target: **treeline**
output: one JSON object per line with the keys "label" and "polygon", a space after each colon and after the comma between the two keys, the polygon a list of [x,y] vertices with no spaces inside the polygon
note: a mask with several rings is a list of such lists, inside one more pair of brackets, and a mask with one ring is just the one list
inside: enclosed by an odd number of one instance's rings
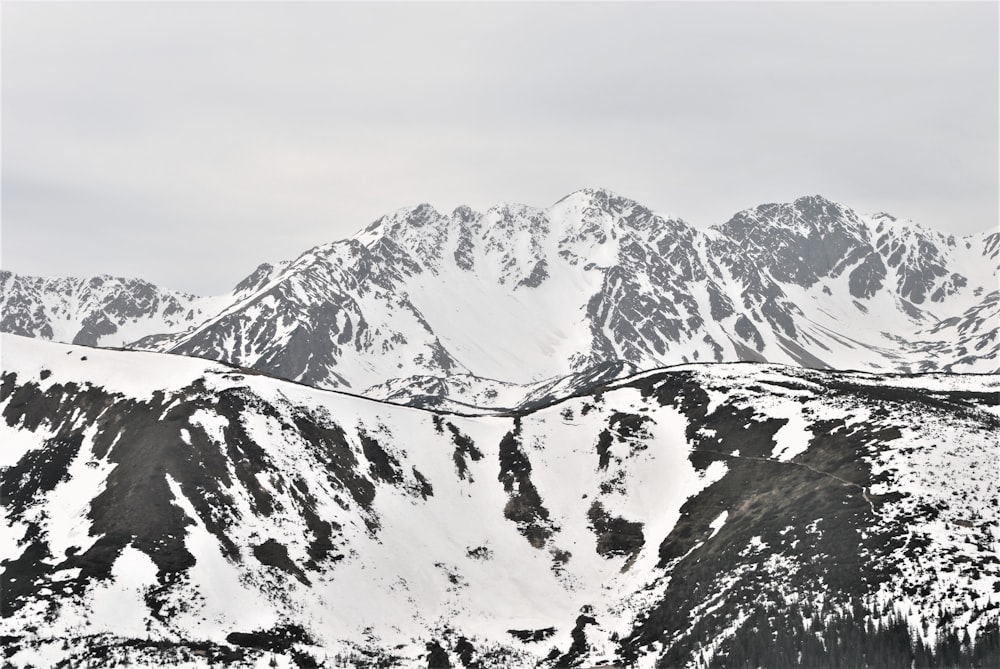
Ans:
{"label": "treeline", "polygon": [[806,615],[797,607],[783,610],[756,608],[732,638],[724,642],[710,658],[707,646],[695,651],[694,660],[703,666],[732,668],[783,667],[853,667],[858,669],[925,668],[974,669],[1000,667],[1000,630],[995,624],[984,630],[973,641],[965,628],[939,633],[931,644],[912,633],[905,620],[898,616],[890,616],[877,625],[860,610],[825,614],[821,620],[817,614]]}

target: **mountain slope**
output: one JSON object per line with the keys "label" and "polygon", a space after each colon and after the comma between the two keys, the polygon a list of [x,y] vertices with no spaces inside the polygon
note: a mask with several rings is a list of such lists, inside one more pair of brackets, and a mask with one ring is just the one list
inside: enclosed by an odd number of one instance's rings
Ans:
{"label": "mountain slope", "polygon": [[982,362],[987,360],[1000,361],[1000,291],[995,290],[960,315],[940,321],[927,330],[917,333],[918,341],[906,344],[917,351],[923,362],[919,363],[920,370],[942,369],[949,372],[962,372],[975,371],[983,367]]}
{"label": "mountain slope", "polygon": [[[410,666],[589,666],[611,661],[725,666],[752,655],[768,667],[778,663],[774,652],[809,658],[837,648],[848,665],[862,651],[878,666],[918,663],[951,651],[965,658],[997,658],[1000,570],[996,433],[1000,423],[997,376],[877,376],[755,364],[697,365],[639,374],[575,398],[514,414],[462,418],[320,390],[193,358],[73,347],[4,335],[0,404],[3,451],[5,646],[13,666],[97,659],[170,665],[199,657],[250,663],[280,656],[281,662],[394,660]],[[758,648],[762,625],[776,626],[765,650]],[[890,643],[900,634],[915,646]]]}
{"label": "mountain slope", "polygon": [[238,296],[222,310],[193,329],[168,338],[138,341],[132,347],[153,349],[230,362],[320,387],[362,388],[383,381],[388,375],[464,371],[440,344],[428,324],[398,287],[407,275],[421,270],[390,241],[368,248],[353,240],[325,245],[306,252],[255,289]]}

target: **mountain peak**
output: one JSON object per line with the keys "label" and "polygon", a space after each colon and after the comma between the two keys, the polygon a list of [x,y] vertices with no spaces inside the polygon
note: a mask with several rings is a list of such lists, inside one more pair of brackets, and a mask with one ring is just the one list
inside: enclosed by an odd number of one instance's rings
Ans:
{"label": "mountain peak", "polygon": [[451,217],[464,223],[470,222],[478,217],[480,215],[476,211],[469,206],[464,204],[456,207],[452,212]]}
{"label": "mountain peak", "polygon": [[553,207],[565,203],[578,203],[582,205],[596,206],[603,209],[607,208],[609,203],[618,202],[639,205],[636,201],[609,189],[601,187],[586,187],[574,191],[565,196],[554,203]]}
{"label": "mountain peak", "polygon": [[815,194],[813,195],[807,195],[798,197],[794,200],[793,204],[797,206],[833,206],[839,208],[842,206],[837,202],[820,194]]}
{"label": "mountain peak", "polygon": [[857,218],[853,212],[839,203],[820,195],[798,197],[792,205],[802,218],[808,221],[814,221],[819,224],[828,224],[848,218]]}
{"label": "mountain peak", "polygon": [[798,236],[806,237],[835,230],[849,230],[853,233],[859,231],[863,226],[857,214],[852,210],[821,195],[813,195],[798,197],[790,203],[766,203],[737,212],[730,220],[720,226],[712,226],[716,229],[735,239],[741,239],[750,235],[765,244],[769,231],[785,229]]}
{"label": "mountain peak", "polygon": [[428,203],[420,203],[414,206],[402,208],[393,213],[393,218],[400,221],[404,221],[411,226],[421,227],[441,217],[441,215],[434,206]]}

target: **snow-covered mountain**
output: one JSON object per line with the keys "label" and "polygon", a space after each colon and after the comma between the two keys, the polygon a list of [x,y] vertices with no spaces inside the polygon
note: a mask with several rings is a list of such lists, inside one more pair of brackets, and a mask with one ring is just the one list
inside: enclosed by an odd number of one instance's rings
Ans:
{"label": "snow-covered mountain", "polygon": [[428,411],[301,385],[218,363],[157,353],[95,349],[4,335],[0,430],[3,482],[4,653],[12,667],[103,664],[199,666],[209,662],[289,666],[563,667],[620,664],[632,666],[991,666],[1000,660],[1000,477],[998,376],[952,375],[903,376],[825,371],[758,363],[690,365],[635,374],[564,400],[538,398],[536,408],[474,416]]}
{"label": "snow-covered mountain", "polygon": [[104,276],[98,276],[86,279],[66,278],[46,278],[16,275],[8,271],[0,271],[0,331],[15,334],[77,344],[117,347],[152,334],[182,331],[202,321],[219,306],[219,300],[163,290],[143,280]]}
{"label": "snow-covered mountain", "polygon": [[[221,360],[319,387],[338,388],[398,402],[451,407],[510,407],[524,403],[538,387],[574,375],[597,376],[616,366],[628,371],[681,363],[751,360],[816,367],[878,371],[998,371],[998,232],[954,238],[884,214],[865,216],[818,196],[752,208],[713,228],[702,230],[604,190],[584,189],[545,209],[505,204],[480,213],[463,206],[445,215],[424,204],[380,217],[354,238],[315,247],[288,264],[261,267],[189,327],[165,326],[129,346]],[[32,314],[34,302],[21,298],[21,311]],[[22,334],[38,334],[42,328],[14,330]]]}

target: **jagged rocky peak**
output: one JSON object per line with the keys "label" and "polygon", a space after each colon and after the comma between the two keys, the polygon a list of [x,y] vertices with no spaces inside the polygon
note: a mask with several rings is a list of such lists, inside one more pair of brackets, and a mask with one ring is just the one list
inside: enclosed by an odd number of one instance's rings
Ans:
{"label": "jagged rocky peak", "polygon": [[467,205],[458,205],[453,211],[450,218],[463,224],[471,224],[477,221],[482,215]]}
{"label": "jagged rocky peak", "polygon": [[865,236],[865,230],[860,218],[854,211],[820,195],[799,197],[790,203],[768,203],[740,211],[724,224],[716,227],[727,236],[736,241],[747,241],[762,242],[777,233],[785,233],[805,237],[826,237],[831,234],[846,232],[859,236]]}
{"label": "jagged rocky peak", "polygon": [[440,219],[440,214],[430,204],[423,203],[413,206],[403,207],[380,217],[367,226],[364,230],[354,237],[367,245],[382,237],[387,237],[396,241],[409,237],[413,228],[425,228],[430,221]]}
{"label": "jagged rocky peak", "polygon": [[441,215],[430,203],[420,203],[411,209],[407,219],[411,226],[421,227],[440,219]]}
{"label": "jagged rocky peak", "polygon": [[449,262],[447,258],[452,255],[456,263],[466,269],[472,268],[471,249],[474,235],[478,234],[481,215],[468,206],[461,205],[450,214],[443,214],[430,204],[422,203],[415,206],[401,208],[376,220],[354,238],[371,249],[389,239],[423,266],[435,273],[439,271],[443,262]]}
{"label": "jagged rocky peak", "polygon": [[553,206],[564,204],[574,205],[580,209],[586,209],[591,208],[607,212],[619,210],[626,206],[638,206],[637,201],[625,197],[607,188],[595,187],[585,187],[572,192],[559,200]]}
{"label": "jagged rocky peak", "polygon": [[[126,311],[137,314],[150,307],[161,295],[162,291],[154,285],[142,279],[111,276],[104,274],[78,280],[77,289],[81,295],[86,297],[116,293],[114,304],[125,315]],[[177,292],[176,296],[193,299],[193,295]],[[74,279],[67,279],[66,282],[73,283]]]}
{"label": "jagged rocky peak", "polygon": [[820,195],[798,197],[792,204],[792,208],[801,215],[804,220],[811,220],[820,223],[835,223],[845,218],[851,220],[857,221],[857,217],[854,212],[831,200]]}
{"label": "jagged rocky peak", "polygon": [[692,255],[696,230],[680,219],[656,213],[634,200],[605,189],[586,188],[577,191],[555,203],[549,210],[553,232],[558,235],[559,254],[572,264],[584,263],[587,267],[594,263],[600,266],[614,265],[619,253],[641,257],[653,250],[664,256],[679,257]]}
{"label": "jagged rocky peak", "polygon": [[585,222],[601,221],[610,226],[615,226],[621,229],[643,231],[648,229],[653,223],[667,221],[678,222],[679,218],[659,216],[637,201],[603,188],[585,188],[574,192],[554,204],[552,208],[554,219],[556,212],[561,213],[564,220],[581,219]]}
{"label": "jagged rocky peak", "polygon": [[451,257],[460,269],[471,270],[475,266],[477,251],[481,246],[485,256],[496,255],[504,257],[503,266],[509,265],[510,258],[506,258],[514,248],[527,251],[526,261],[533,265],[542,259],[541,249],[551,243],[562,249],[581,243],[589,249],[623,237],[633,237],[642,241],[663,244],[659,240],[693,239],[694,230],[680,219],[659,215],[636,201],[603,188],[584,188],[569,194],[546,209],[518,203],[497,204],[481,213],[465,205],[457,207],[449,214],[443,214],[428,203],[401,208],[376,220],[355,238],[370,247],[384,238],[393,240],[423,266],[436,273]]}
{"label": "jagged rocky peak", "polygon": [[233,289],[233,293],[236,294],[254,291],[263,287],[274,278],[291,263],[288,261],[281,261],[275,264],[265,262],[259,265],[253,272],[238,283]]}
{"label": "jagged rocky peak", "polygon": [[[793,203],[762,205],[739,212],[724,224],[715,228],[723,235],[710,241],[725,263],[731,267],[738,278],[752,276],[765,271],[779,281],[809,287],[824,277],[838,277],[846,268],[854,266],[873,254],[867,228],[855,212],[820,195],[797,198]],[[864,271],[867,277],[863,282],[856,281],[851,293],[858,297],[877,290],[885,273],[876,257],[868,262]]]}
{"label": "jagged rocky peak", "polygon": [[380,217],[367,226],[358,236],[373,235],[385,235],[393,239],[409,237],[415,230],[431,230],[452,225],[475,224],[483,215],[466,204],[459,205],[449,214],[442,213],[430,203],[421,203],[416,205],[403,207]]}

